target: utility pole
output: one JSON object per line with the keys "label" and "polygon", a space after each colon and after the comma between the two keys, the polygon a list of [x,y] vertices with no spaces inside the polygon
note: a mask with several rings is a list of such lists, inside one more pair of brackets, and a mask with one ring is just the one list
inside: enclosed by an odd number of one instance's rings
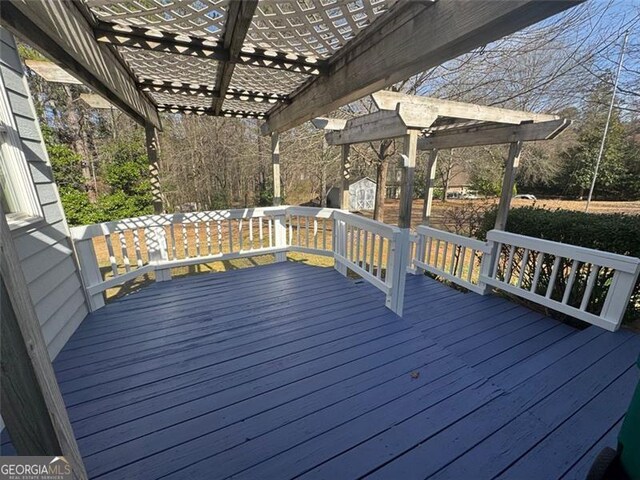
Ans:
{"label": "utility pole", "polygon": [[588,212],[592,197],[604,149],[610,121],[614,105],[620,73],[622,68],[624,55],[628,39],[628,29],[625,34],[619,60],[616,76],[614,82],[614,86],[613,90],[607,118],[600,147],[599,153],[597,158],[593,176],[586,205],[585,212]]}

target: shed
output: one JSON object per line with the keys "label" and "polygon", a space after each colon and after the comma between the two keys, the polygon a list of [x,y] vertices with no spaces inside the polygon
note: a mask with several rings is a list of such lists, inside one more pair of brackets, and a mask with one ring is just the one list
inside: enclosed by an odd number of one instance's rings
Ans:
{"label": "shed", "polygon": [[[363,177],[349,183],[349,211],[369,210],[373,210],[375,205],[375,199],[377,183],[368,177]],[[327,197],[327,207],[339,208],[340,202],[340,188],[334,185],[329,191]]]}

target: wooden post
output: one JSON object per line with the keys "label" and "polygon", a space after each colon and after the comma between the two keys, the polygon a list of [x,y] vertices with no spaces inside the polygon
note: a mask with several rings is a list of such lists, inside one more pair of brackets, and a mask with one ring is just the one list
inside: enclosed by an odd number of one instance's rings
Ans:
{"label": "wooden post", "polygon": [[499,204],[494,229],[504,231],[506,227],[507,219],[513,192],[513,189],[518,168],[520,155],[523,143],[522,141],[519,141],[510,143],[509,153],[507,158],[500,200]]}
{"label": "wooden post", "polygon": [[150,263],[156,263],[154,270],[155,270],[155,278],[156,282],[161,282],[171,280],[171,267],[161,264],[168,261],[168,251],[166,239],[166,233],[164,227],[160,226],[145,227],[145,240]]}
{"label": "wooden post", "polygon": [[79,265],[81,265],[80,271],[83,282],[90,311],[95,311],[101,308],[105,305],[104,292],[100,292],[92,294],[88,294],[89,287],[100,284],[103,280],[97,260],[97,258],[93,244],[93,238],[89,238],[78,241],[74,241],[74,245]]}
{"label": "wooden post", "polygon": [[18,257],[3,209],[0,204],[0,297],[2,311],[1,320],[1,341],[0,370],[2,375],[1,402],[1,413],[18,454],[28,456],[64,456],[72,467],[73,478],[82,479],[88,478],[73,432],[46,346],[37,316]]}
{"label": "wooden post", "polygon": [[145,127],[146,141],[146,146],[148,158],[153,207],[155,214],[163,214],[163,203],[161,193],[159,177],[159,144],[157,130],[151,123],[146,123]]}
{"label": "wooden post", "polygon": [[[273,218],[274,227],[275,231],[275,246],[278,248],[284,249],[288,247],[287,242],[287,235],[286,214],[283,210],[283,212],[278,212]],[[287,259],[287,255],[285,251],[275,253],[275,262],[285,262]]]}
{"label": "wooden post", "polygon": [[271,135],[272,170],[273,180],[273,206],[280,206],[282,202],[281,191],[280,162],[280,152],[279,133],[274,131]]}
{"label": "wooden post", "polygon": [[411,226],[411,218],[413,195],[413,188],[417,148],[418,130],[409,130],[407,135],[404,136],[403,158],[404,164],[402,169],[401,194],[400,200],[399,227],[409,229]]}
{"label": "wooden post", "polygon": [[429,225],[433,200],[433,192],[437,167],[438,149],[431,149],[430,151],[425,173],[425,184],[424,201],[422,215],[422,225]]}
{"label": "wooden post", "polygon": [[341,178],[340,187],[340,209],[349,210],[350,202],[349,184],[350,178],[350,144],[346,144],[342,146]]}

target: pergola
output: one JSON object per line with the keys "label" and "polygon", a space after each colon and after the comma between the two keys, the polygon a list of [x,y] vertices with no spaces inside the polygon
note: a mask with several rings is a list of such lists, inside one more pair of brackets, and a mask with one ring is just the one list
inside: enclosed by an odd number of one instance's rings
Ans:
{"label": "pergola", "polygon": [[[162,127],[159,112],[167,112],[263,119],[262,133],[272,135],[276,200],[280,189],[278,171],[279,133],[373,92],[572,7],[584,0],[513,0],[508,2],[448,0],[405,1],[385,0],[278,0],[270,1],[190,0],[14,0],[3,3],[0,13],[4,25],[146,127],[151,173],[157,173],[157,130]],[[155,176],[152,180],[156,210],[162,209],[159,184]]]}
{"label": "pergola", "polygon": [[371,95],[379,111],[351,119],[345,122],[325,118],[323,122],[317,121],[316,125],[327,130],[325,137],[329,145],[342,145],[342,167],[343,175],[341,209],[348,205],[348,184],[343,173],[348,169],[350,144],[397,138],[404,138],[402,190],[401,188],[399,226],[404,229],[410,229],[413,192],[413,182],[417,151],[426,150],[430,152],[425,176],[427,180],[422,216],[423,224],[429,224],[438,151],[444,149],[501,144],[510,144],[495,229],[504,230],[523,143],[527,141],[536,141],[553,139],[565,130],[571,122],[558,116],[498,108],[418,96],[412,96],[389,91],[381,91]]}

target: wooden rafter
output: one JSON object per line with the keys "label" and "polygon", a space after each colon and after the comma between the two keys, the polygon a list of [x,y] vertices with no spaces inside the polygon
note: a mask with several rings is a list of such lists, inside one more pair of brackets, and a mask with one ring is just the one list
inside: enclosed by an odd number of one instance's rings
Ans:
{"label": "wooden rafter", "polygon": [[438,117],[428,109],[413,105],[399,104],[395,110],[382,110],[348,120],[342,130],[328,132],[325,137],[329,145],[341,145],[368,142],[400,137],[407,135],[410,130],[421,130],[428,129]]}
{"label": "wooden rafter", "polygon": [[[221,61],[229,61],[232,53],[221,43],[205,39],[167,32],[162,32],[138,27],[118,25],[106,22],[100,22],[94,27],[96,38],[99,42],[119,46],[206,58]],[[255,47],[241,49],[234,62],[247,65],[317,75],[325,70],[324,62],[313,58],[262,49]]]}
{"label": "wooden rafter", "polygon": [[235,62],[238,58],[240,53],[254,14],[258,4],[258,0],[249,0],[241,2],[232,2],[227,11],[227,20],[222,41],[223,46],[229,53],[229,61],[222,62],[217,69],[215,85],[220,97],[215,99],[212,105],[213,110],[216,115],[221,112],[225,96],[227,92],[235,66]]}
{"label": "wooden rafter", "polygon": [[291,104],[273,107],[268,113],[268,120],[262,127],[263,134],[290,129],[308,120],[334,110],[344,105],[448,60],[542,20],[582,2],[584,0],[514,0],[507,2],[480,0],[472,1],[450,0],[426,4],[422,2],[399,2],[341,50],[329,59],[327,75],[312,78],[293,95]]}
{"label": "wooden rafter", "polygon": [[96,42],[92,26],[75,3],[62,0],[17,0],[9,2],[1,2],[0,15],[3,24],[17,36],[29,42],[56,63],[62,66],[143,125],[148,122],[160,128],[160,120],[154,105],[146,95],[137,89],[135,80],[131,73],[121,62],[119,58],[108,46]]}
{"label": "wooden rafter", "polygon": [[411,95],[389,91],[379,91],[371,95],[374,102],[380,110],[395,110],[399,103],[419,106],[437,113],[437,116],[486,122],[517,124],[528,121],[538,122],[556,120],[560,118],[555,115],[551,115],[493,107],[421,96]]}
{"label": "wooden rafter", "polygon": [[444,149],[512,143],[516,142],[549,140],[556,137],[570,126],[571,122],[565,118],[537,123],[530,123],[519,125],[493,126],[489,128],[477,127],[470,128],[465,131],[448,134],[436,134],[419,139],[418,144],[418,150]]}
{"label": "wooden rafter", "polygon": [[157,106],[159,112],[192,114],[199,115],[213,115],[234,118],[245,118],[264,119],[266,114],[256,112],[233,110],[222,110],[215,114],[211,107],[206,108],[204,107],[186,106],[182,105],[160,104]]}
{"label": "wooden rafter", "polygon": [[[184,83],[179,83],[167,81],[158,81],[150,79],[144,79],[137,82],[142,90],[148,92],[181,94],[190,95],[209,96],[219,98],[219,92],[215,90],[212,85],[196,85]],[[225,96],[226,99],[235,99],[249,102],[266,103],[287,102],[288,100],[286,96],[270,93],[257,92],[232,88],[229,88]]]}

